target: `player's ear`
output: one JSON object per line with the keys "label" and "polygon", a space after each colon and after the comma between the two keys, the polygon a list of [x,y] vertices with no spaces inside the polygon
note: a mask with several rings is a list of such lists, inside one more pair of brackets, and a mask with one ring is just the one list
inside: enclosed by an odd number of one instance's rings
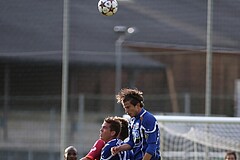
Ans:
{"label": "player's ear", "polygon": [[135,106],[138,107],[142,108],[141,107],[141,105],[139,101]]}
{"label": "player's ear", "polygon": [[111,131],[111,136],[114,137],[115,137],[116,133],[116,131]]}

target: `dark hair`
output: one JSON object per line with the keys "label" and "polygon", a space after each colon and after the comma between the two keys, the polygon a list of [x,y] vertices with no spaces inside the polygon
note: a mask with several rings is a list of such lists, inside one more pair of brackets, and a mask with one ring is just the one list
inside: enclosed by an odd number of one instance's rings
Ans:
{"label": "dark hair", "polygon": [[122,117],[115,117],[121,121],[121,130],[119,134],[119,139],[124,140],[128,137],[128,120]]}
{"label": "dark hair", "polygon": [[104,119],[105,122],[110,124],[110,131],[115,131],[116,132],[114,136],[117,137],[121,130],[121,124],[120,120],[115,117],[108,117]]}
{"label": "dark hair", "polygon": [[225,154],[225,158],[226,160],[227,156],[232,155],[234,156],[235,160],[237,159],[236,153],[233,151],[227,151],[226,156]]}
{"label": "dark hair", "polygon": [[65,148],[64,152],[67,153],[71,150],[72,150],[77,153],[77,149],[73,146],[67,146],[69,147]]}
{"label": "dark hair", "polygon": [[135,106],[139,103],[140,103],[140,107],[143,107],[144,105],[144,103],[143,92],[138,90],[139,89],[122,88],[124,89],[121,89],[119,93],[116,95],[117,103],[120,103],[128,101]]}

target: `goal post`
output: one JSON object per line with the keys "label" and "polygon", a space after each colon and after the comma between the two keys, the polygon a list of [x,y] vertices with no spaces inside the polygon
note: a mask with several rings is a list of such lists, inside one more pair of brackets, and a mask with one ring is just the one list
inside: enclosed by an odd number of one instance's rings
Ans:
{"label": "goal post", "polygon": [[227,150],[235,151],[239,156],[240,150],[240,118],[234,117],[216,117],[194,116],[169,116],[155,115],[160,127],[160,138],[161,144],[160,148],[162,157],[162,160],[223,160]]}

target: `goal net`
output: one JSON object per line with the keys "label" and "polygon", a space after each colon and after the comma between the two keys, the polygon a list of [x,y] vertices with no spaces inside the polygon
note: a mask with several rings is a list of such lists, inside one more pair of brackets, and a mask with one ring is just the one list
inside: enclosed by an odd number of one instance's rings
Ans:
{"label": "goal net", "polygon": [[162,160],[223,160],[226,152],[230,150],[235,151],[238,157],[240,150],[240,118],[215,117],[185,116],[160,116],[156,115],[160,128],[160,135]]}

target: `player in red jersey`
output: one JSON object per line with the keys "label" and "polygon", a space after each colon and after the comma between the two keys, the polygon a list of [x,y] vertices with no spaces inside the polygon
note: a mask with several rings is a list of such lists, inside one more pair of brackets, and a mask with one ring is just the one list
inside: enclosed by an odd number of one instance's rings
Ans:
{"label": "player in red jersey", "polygon": [[[101,139],[98,139],[94,144],[93,146],[86,156],[80,159],[81,160],[100,160],[100,157],[102,149],[104,146],[106,142]],[[121,131],[118,137],[119,137],[119,139],[123,140],[127,138],[128,136],[128,120],[124,118],[120,117],[114,117],[117,118],[121,121],[122,125]]]}

